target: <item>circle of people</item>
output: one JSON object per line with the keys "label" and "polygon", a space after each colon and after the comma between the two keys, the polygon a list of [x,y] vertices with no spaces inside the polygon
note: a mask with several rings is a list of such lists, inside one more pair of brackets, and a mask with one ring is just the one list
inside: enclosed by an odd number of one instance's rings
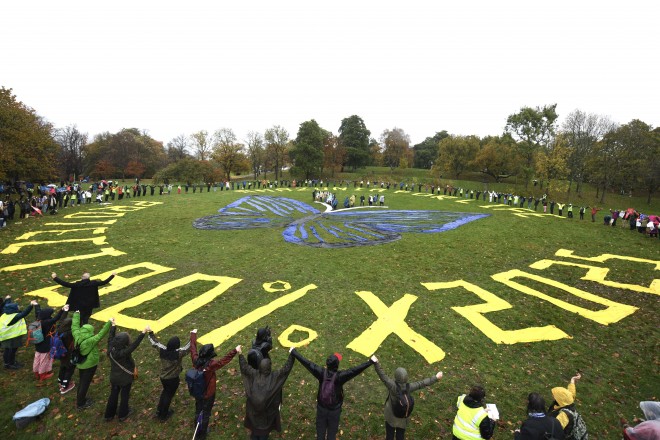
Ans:
{"label": "circle of people", "polygon": [[[39,386],[54,376],[53,362],[59,360],[57,380],[60,393],[64,395],[77,387],[76,408],[83,411],[95,403],[87,395],[100,360],[99,342],[107,335],[107,355],[110,361],[110,391],[104,411],[105,422],[126,421],[132,413],[129,403],[131,387],[138,373],[132,354],[146,336],[159,355],[161,392],[155,414],[164,423],[173,415],[172,401],[179,387],[184,358],[190,354],[192,365],[185,375],[189,392],[195,398],[195,409],[193,415],[194,439],[206,438],[216,394],[216,371],[229,363],[237,354],[246,397],[244,425],[250,431],[251,440],[268,439],[270,432],[282,430],[280,411],[283,395],[283,387],[297,359],[318,381],[316,419],[316,438],[329,440],[337,437],[344,398],[344,385],[372,365],[388,392],[383,411],[387,439],[403,439],[415,404],[412,392],[431,385],[444,377],[442,372],[418,381],[410,382],[405,368],[396,368],[393,379],[386,374],[375,355],[359,365],[340,370],[341,354],[335,353],[328,356],[324,365],[319,365],[306,358],[294,346],[281,369],[274,370],[269,353],[273,346],[270,327],[260,328],[246,356],[240,344],[218,359],[213,344],[204,344],[198,349],[196,328],[190,332],[189,340],[183,346],[179,337],[173,336],[163,345],[148,325],[133,341],[127,332],[118,332],[114,317],[106,322],[98,332],[88,321],[94,308],[100,307],[98,288],[111,282],[116,273],[104,280],[92,280],[86,271],[80,280],[72,283],[58,278],[56,273],[51,274],[53,281],[71,289],[66,304],[56,313],[51,307],[41,308],[35,299],[22,311],[9,295],[4,298],[0,320],[0,339],[5,369],[16,370],[23,366],[16,361],[17,350],[22,346],[34,345],[33,374]],[[553,403],[547,408],[543,397],[535,392],[528,395],[528,417],[514,433],[514,439],[588,439],[585,421],[575,408],[576,383],[582,376],[578,372],[565,387],[552,388]],[[490,439],[493,435],[500,415],[495,404],[483,404],[487,393],[481,385],[475,385],[466,393],[458,396],[452,434],[453,439]],[[625,423],[624,432],[628,439],[643,439],[641,425],[630,427]],[[28,325],[25,319],[34,307],[36,320]],[[649,426],[656,435],[660,430],[660,420]],[[647,401],[655,411],[660,415],[660,403]],[[77,368],[79,372],[78,384],[73,381],[73,374]],[[71,319],[67,315],[70,310],[75,310]]]}

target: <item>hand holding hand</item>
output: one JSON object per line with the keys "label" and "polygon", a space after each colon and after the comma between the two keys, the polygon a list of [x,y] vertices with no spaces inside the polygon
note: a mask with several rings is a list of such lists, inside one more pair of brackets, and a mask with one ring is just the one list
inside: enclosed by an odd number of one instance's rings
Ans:
{"label": "hand holding hand", "polygon": [[114,270],[112,273],[112,276],[116,276],[117,274],[116,270],[115,272]]}
{"label": "hand holding hand", "polygon": [[289,353],[291,353],[295,348],[295,346],[291,346],[289,349]]}
{"label": "hand holding hand", "polygon": [[374,355],[373,354],[370,358],[371,361],[375,363],[378,363],[378,360],[376,356]]}
{"label": "hand holding hand", "polygon": [[191,329],[191,333],[195,333],[196,334],[197,333],[197,329],[193,329],[192,331]]}
{"label": "hand holding hand", "polygon": [[68,312],[70,307],[70,305],[69,304],[65,304],[62,309],[63,310],[66,312]]}
{"label": "hand holding hand", "polygon": [[241,345],[237,345],[239,346],[235,346],[237,347],[235,348],[238,354],[241,354],[242,352],[242,347]]}
{"label": "hand holding hand", "polygon": [[148,326],[148,325],[144,328],[143,333],[147,333],[151,331],[150,326]]}
{"label": "hand holding hand", "polygon": [[57,277],[56,273],[54,272],[51,273],[51,278],[53,278],[53,279]]}
{"label": "hand holding hand", "polygon": [[113,316],[111,319],[110,317],[110,321],[113,327],[114,326],[116,325],[115,320],[115,319]]}
{"label": "hand holding hand", "polygon": [[35,306],[39,303],[35,300],[32,300],[31,302],[30,300],[30,304],[34,306]]}
{"label": "hand holding hand", "polygon": [[443,376],[443,372],[441,371],[436,374],[436,377],[439,381]]}
{"label": "hand holding hand", "polygon": [[11,299],[11,295],[8,295],[4,298],[7,299]]}

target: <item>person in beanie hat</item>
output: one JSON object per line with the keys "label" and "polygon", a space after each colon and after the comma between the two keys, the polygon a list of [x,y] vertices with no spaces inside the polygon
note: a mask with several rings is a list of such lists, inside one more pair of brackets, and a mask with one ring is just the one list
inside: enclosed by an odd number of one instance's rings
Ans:
{"label": "person in beanie hat", "polygon": [[166,420],[174,413],[170,408],[171,402],[180,384],[180,374],[182,370],[182,358],[186,356],[190,350],[190,341],[182,347],[178,336],[171,337],[165,346],[159,343],[153,332],[149,332],[148,337],[153,347],[158,350],[161,365],[160,378],[163,388],[159,400],[156,412],[157,417],[162,421]]}
{"label": "person in beanie hat", "polygon": [[206,390],[203,396],[195,399],[195,415],[194,424],[200,419],[200,425],[197,429],[194,439],[205,439],[207,435],[209,421],[216,394],[216,371],[230,362],[241,349],[240,345],[229,351],[220,361],[212,359],[217,356],[214,350],[213,344],[206,344],[201,347],[198,354],[196,343],[197,335],[197,329],[193,329],[190,335],[190,351],[193,367],[204,371],[204,378],[206,385]]}
{"label": "person in beanie hat", "polygon": [[310,361],[304,357],[294,348],[290,353],[320,382],[317,394],[316,435],[316,440],[335,440],[338,430],[343,401],[343,385],[361,373],[375,362],[371,360],[347,370],[338,370],[342,357],[340,353],[334,353],[326,358],[326,367],[324,368]]}

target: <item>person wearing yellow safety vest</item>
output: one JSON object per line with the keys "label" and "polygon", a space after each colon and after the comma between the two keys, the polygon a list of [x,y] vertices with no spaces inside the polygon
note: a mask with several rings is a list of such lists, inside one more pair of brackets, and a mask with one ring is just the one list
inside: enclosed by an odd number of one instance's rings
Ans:
{"label": "person wearing yellow safety vest", "polygon": [[31,311],[33,307],[37,302],[33,300],[30,304],[24,311],[19,312],[19,305],[11,301],[11,296],[7,295],[3,303],[2,312],[0,316],[0,346],[3,350],[4,367],[7,369],[17,369],[23,366],[16,361],[16,353],[18,349],[23,343],[23,335],[27,335],[27,326],[24,319]]}
{"label": "person wearing yellow safety vest", "polygon": [[464,394],[458,397],[457,404],[458,409],[453,426],[453,439],[467,440],[476,439],[490,439],[493,435],[495,424],[495,420],[491,419],[487,410],[483,405],[483,400],[485,396],[485,391],[483,387],[475,384],[467,395]]}

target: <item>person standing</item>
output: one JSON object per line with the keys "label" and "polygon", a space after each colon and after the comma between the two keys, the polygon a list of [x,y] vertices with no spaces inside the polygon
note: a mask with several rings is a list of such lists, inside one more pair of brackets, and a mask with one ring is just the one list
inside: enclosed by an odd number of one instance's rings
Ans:
{"label": "person standing", "polygon": [[344,384],[358,375],[375,362],[371,359],[355,367],[345,370],[338,369],[342,356],[338,353],[331,354],[326,360],[326,367],[324,368],[310,361],[304,357],[294,348],[290,353],[320,382],[317,393],[316,440],[336,440],[344,397],[343,388]]}
{"label": "person standing", "polygon": [[98,343],[110,330],[112,320],[108,320],[96,335],[94,333],[94,327],[88,323],[81,326],[81,316],[80,311],[76,311],[73,316],[72,325],[72,332],[75,346],[79,347],[81,355],[85,357],[84,361],[77,365],[79,372],[79,385],[77,393],[77,409],[81,410],[90,407],[94,401],[86,396],[98,365],[99,359],[99,354]]}
{"label": "person standing", "polygon": [[3,350],[4,369],[19,369],[22,365],[16,361],[16,355],[18,348],[23,345],[23,336],[27,334],[27,325],[24,318],[32,311],[33,306],[37,306],[37,301],[32,300],[26,309],[21,312],[17,303],[11,301],[11,295],[7,295],[3,303],[2,312],[0,316],[0,346]]}
{"label": "person standing", "polygon": [[173,412],[170,408],[171,403],[180,384],[180,374],[182,370],[182,359],[187,355],[190,350],[190,341],[183,347],[180,346],[180,340],[178,336],[171,337],[165,346],[159,343],[154,333],[150,331],[148,335],[149,340],[153,347],[159,351],[160,365],[161,363],[160,380],[164,390],[161,393],[157,407],[156,414],[161,421],[165,421],[172,416]]}
{"label": "person standing", "polygon": [[68,312],[69,306],[65,304],[55,317],[52,316],[55,311],[51,308],[47,308],[41,309],[38,304],[35,307],[35,311],[41,324],[41,329],[43,337],[42,341],[35,344],[35,353],[33,365],[33,372],[40,385],[45,380],[50,379],[53,375],[52,369],[53,361],[50,355],[50,346],[51,338],[55,330],[55,326],[58,320],[62,317],[63,313]]}
{"label": "person standing", "polygon": [[485,439],[490,439],[493,435],[496,421],[492,419],[483,402],[486,394],[485,389],[479,385],[475,385],[471,389],[468,395],[464,394],[458,397],[457,402],[457,413],[455,417],[452,431],[453,435],[452,438],[462,440]]}
{"label": "person standing", "polygon": [[100,307],[100,302],[98,288],[109,283],[117,275],[114,271],[111,276],[102,281],[96,280],[90,280],[90,273],[86,272],[82,274],[82,279],[74,283],[67,282],[58,278],[55,272],[51,274],[52,279],[60,285],[71,289],[66,304],[69,304],[70,308],[74,310],[80,311],[80,320],[81,324],[87,324],[94,308]]}
{"label": "person standing", "polygon": [[[150,330],[148,326],[144,329],[140,335],[131,344],[129,333],[123,332],[116,333],[116,324],[114,318],[112,318],[110,332],[108,340],[108,347],[107,354],[110,359],[111,368],[110,375],[110,383],[111,389],[106,406],[104,417],[105,421],[111,421],[117,414],[119,421],[125,421],[129,416],[131,412],[129,405],[130,392],[134,378],[134,373],[136,366],[131,354],[140,344],[144,338],[145,334]],[[121,396],[121,402],[117,411],[120,394]]]}
{"label": "person standing", "polygon": [[442,378],[443,373],[439,372],[435,375],[418,382],[408,383],[408,375],[406,370],[400,367],[395,370],[394,380],[388,377],[384,372],[375,355],[371,359],[374,363],[374,367],[380,379],[385,385],[388,391],[388,395],[385,402],[384,411],[386,434],[386,440],[403,440],[408,423],[409,414],[403,416],[395,414],[394,408],[395,402],[399,402],[399,397],[407,395],[411,392],[428,386],[436,382]]}
{"label": "person standing", "polygon": [[206,389],[202,397],[195,399],[195,424],[201,415],[201,421],[199,426],[197,427],[195,436],[193,440],[206,438],[211,411],[215,401],[216,393],[216,371],[230,362],[241,348],[240,345],[230,351],[220,360],[212,360],[216,355],[213,344],[206,344],[201,347],[198,354],[196,343],[197,333],[197,329],[193,329],[190,335],[190,351],[193,367],[203,371],[204,381],[206,385]]}
{"label": "person standing", "polygon": [[267,357],[261,359],[258,369],[253,369],[243,355],[239,345],[239,363],[246,396],[246,412],[243,425],[251,431],[250,440],[267,440],[271,431],[281,432],[280,408],[282,403],[282,390],[294,363],[294,356],[290,353],[286,362],[282,368],[272,372],[271,359]]}
{"label": "person standing", "polygon": [[515,430],[514,435],[514,440],[544,440],[550,438],[558,440],[562,440],[565,438],[563,429],[561,425],[555,418],[548,416],[545,412],[545,402],[542,396],[537,393],[530,393],[528,396],[528,403],[527,407],[528,417],[522,424],[520,429]]}

